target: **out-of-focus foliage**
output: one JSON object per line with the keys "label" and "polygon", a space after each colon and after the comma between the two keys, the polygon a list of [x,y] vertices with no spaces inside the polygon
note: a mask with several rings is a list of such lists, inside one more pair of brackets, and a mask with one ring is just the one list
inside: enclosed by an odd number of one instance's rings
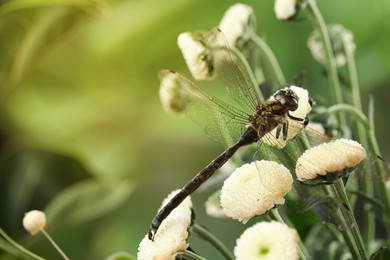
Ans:
{"label": "out-of-focus foliage", "polygon": [[[161,199],[172,190],[178,188],[221,150],[221,146],[208,140],[198,127],[188,120],[165,115],[158,101],[158,85],[157,72],[164,68],[174,69],[189,75],[176,44],[176,37],[183,31],[208,30],[218,24],[224,12],[234,1],[147,0],[139,1],[115,0],[111,1],[61,0],[17,0],[13,1],[0,1],[0,205],[0,225],[11,237],[43,257],[56,258],[57,254],[41,236],[31,238],[23,231],[21,222],[24,212],[33,209],[46,209],[48,216],[48,229],[71,259],[103,258],[117,251],[124,251],[135,254],[139,242],[144,235]],[[390,154],[387,134],[390,128],[387,118],[389,108],[390,58],[390,4],[388,0],[371,1],[355,0],[341,1],[331,0],[318,3],[327,22],[340,23],[353,32],[357,44],[356,59],[364,98],[374,94],[376,107],[376,128],[384,157]],[[242,1],[252,6],[258,18],[258,32],[265,37],[278,58],[282,68],[289,80],[302,71],[307,75],[306,82],[319,102],[326,100],[328,93],[323,68],[312,59],[306,43],[312,27],[304,21],[286,24],[276,19],[273,10],[273,1]],[[222,225],[215,233],[229,232],[238,235],[244,227],[239,224],[228,221],[229,229]],[[211,226],[214,220],[203,218],[202,212],[198,217]],[[5,251],[0,258],[9,259]],[[234,240],[224,242],[231,247]]]}

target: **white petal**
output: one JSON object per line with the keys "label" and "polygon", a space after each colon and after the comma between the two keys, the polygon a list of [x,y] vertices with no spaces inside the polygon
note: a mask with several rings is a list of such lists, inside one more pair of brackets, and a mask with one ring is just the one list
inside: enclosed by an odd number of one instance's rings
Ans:
{"label": "white petal", "polygon": [[245,260],[252,259],[250,260],[263,259],[273,259],[277,260],[282,259],[299,259],[298,250],[298,236],[296,230],[288,227],[287,225],[274,221],[270,222],[260,222],[245,230],[236,243],[236,247],[234,249],[234,254],[237,260]]}
{"label": "white petal", "polygon": [[264,214],[268,210],[272,209],[275,205],[284,203],[284,196],[292,188],[292,177],[288,169],[282,165],[275,162],[262,160],[243,165],[235,170],[225,182],[222,188],[221,195],[221,205],[225,215],[245,223],[252,217]]}

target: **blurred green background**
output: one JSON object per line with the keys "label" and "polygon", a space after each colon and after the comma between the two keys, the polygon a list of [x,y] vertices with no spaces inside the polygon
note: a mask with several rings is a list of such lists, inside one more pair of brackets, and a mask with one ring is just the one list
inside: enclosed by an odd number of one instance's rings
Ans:
{"label": "blurred green background", "polygon": [[[31,238],[22,228],[23,213],[32,209],[44,209],[48,215],[48,229],[71,259],[102,259],[117,251],[125,251],[136,255],[137,248],[162,200],[171,191],[180,187],[222,150],[223,146],[208,139],[201,129],[185,117],[175,118],[164,113],[160,105],[158,94],[159,83],[156,74],[160,69],[169,68],[190,76],[176,43],[177,35],[183,31],[208,30],[217,25],[225,12],[235,1],[178,0],[160,1],[156,0],[128,1],[78,0],[74,1],[30,0],[4,1],[0,2],[0,211],[0,226],[13,238],[43,257],[54,259],[58,256],[41,234]],[[389,138],[390,68],[390,1],[329,0],[318,3],[327,23],[340,23],[353,32],[357,46],[356,59],[365,108],[370,94],[375,98],[376,131],[384,158],[390,158]],[[278,21],[273,13],[273,1],[241,1],[252,6],[257,16],[258,33],[265,38],[275,53],[288,80],[301,72],[306,72],[307,86],[312,95],[320,100],[326,100],[329,94],[323,67],[312,59],[306,41],[312,30],[310,23],[303,21],[289,23]],[[231,248],[245,226],[233,220],[222,221],[205,216],[203,206],[206,194],[196,194],[193,198],[199,223],[207,226]],[[220,257],[208,245],[195,237],[191,237],[191,246],[209,259]],[[10,259],[9,254],[0,252],[0,259]]]}

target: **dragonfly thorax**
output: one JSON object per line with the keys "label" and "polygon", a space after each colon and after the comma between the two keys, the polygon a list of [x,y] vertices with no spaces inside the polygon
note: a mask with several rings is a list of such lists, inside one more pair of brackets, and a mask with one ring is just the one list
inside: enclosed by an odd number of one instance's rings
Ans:
{"label": "dragonfly thorax", "polygon": [[246,129],[250,128],[254,129],[257,133],[259,139],[263,137],[266,134],[270,132],[275,128],[283,124],[287,124],[288,115],[289,111],[295,111],[298,107],[298,101],[299,99],[295,92],[289,89],[282,89],[274,94],[274,100],[270,100],[258,106],[256,110],[249,119],[250,122],[247,124]]}

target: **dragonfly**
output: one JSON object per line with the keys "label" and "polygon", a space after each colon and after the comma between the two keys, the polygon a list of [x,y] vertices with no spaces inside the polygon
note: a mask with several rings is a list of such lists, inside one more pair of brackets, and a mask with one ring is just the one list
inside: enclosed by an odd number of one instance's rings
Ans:
{"label": "dragonfly", "polygon": [[[308,121],[306,116],[308,112],[299,111],[302,105],[302,101],[296,92],[292,88],[288,87],[278,90],[269,101],[261,102],[255,86],[241,68],[233,52],[229,47],[221,31],[217,28],[204,36],[206,44],[212,48],[213,62],[213,69],[226,88],[228,96],[232,99],[239,108],[229,104],[205,92],[191,81],[175,71],[169,70],[160,71],[159,76],[162,85],[166,79],[173,82],[179,86],[176,94],[185,101],[181,107],[190,118],[204,129],[206,133],[214,140],[230,144],[228,148],[213,160],[190,180],[157,214],[152,220],[148,233],[148,239],[153,240],[160,226],[169,215],[183,200],[194,192],[230,159],[234,156],[241,147],[248,146],[255,143],[262,144],[267,144],[281,148],[301,130],[307,125]],[[324,135],[322,143],[333,139]],[[310,107],[308,100],[306,101]]]}
{"label": "dragonfly", "polygon": [[[186,198],[194,192],[243,147],[258,143],[257,151],[265,152],[266,156],[270,158],[279,157],[279,153],[273,151],[283,148],[292,150],[285,153],[281,156],[290,164],[295,164],[298,151],[324,143],[333,141],[336,139],[308,127],[308,119],[307,115],[311,109],[311,102],[307,92],[303,93],[296,86],[288,86],[277,91],[269,100],[262,102],[257,92],[257,87],[242,69],[232,49],[230,49],[223,34],[219,29],[215,29],[204,35],[205,44],[212,50],[212,68],[219,79],[226,88],[227,94],[233,103],[228,103],[206,92],[184,76],[172,70],[162,70],[159,74],[162,87],[173,84],[177,86],[174,91],[168,87],[166,91],[172,91],[180,100],[177,105],[213,139],[222,143],[228,144],[228,148],[213,160],[199,172],[166,204],[159,211],[150,224],[147,238],[154,240],[156,233],[163,222],[176,207]],[[297,188],[298,195],[304,199],[297,199],[297,207],[305,206],[317,210],[313,206],[323,203],[325,207],[320,206],[319,210],[326,210],[323,214],[326,221],[331,223],[336,221],[326,208],[333,205],[333,198],[324,197],[319,188],[310,189],[310,185],[325,184],[330,184],[342,177],[347,177],[355,167],[351,167],[328,176],[319,176],[319,182],[309,183],[309,189]],[[345,150],[361,150],[353,146],[345,144]],[[295,142],[287,142],[294,138],[299,140]]]}

